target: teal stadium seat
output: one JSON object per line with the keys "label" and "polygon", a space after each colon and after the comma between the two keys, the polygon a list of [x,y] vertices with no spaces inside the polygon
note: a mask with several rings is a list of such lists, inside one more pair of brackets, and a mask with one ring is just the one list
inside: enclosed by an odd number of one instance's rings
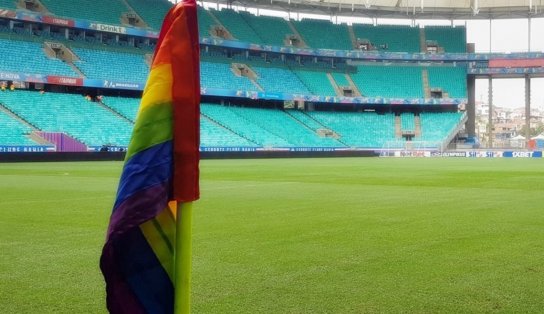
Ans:
{"label": "teal stadium seat", "polygon": [[422,79],[422,71],[420,66],[386,66],[368,65],[366,66],[358,66],[358,72],[351,74],[352,79],[359,89],[363,96],[370,97],[403,98],[424,98],[424,93]]}
{"label": "teal stadium seat", "polygon": [[279,46],[285,46],[284,41],[288,35],[293,33],[288,25],[287,21],[282,18],[278,17],[262,16],[256,16],[252,14],[245,12],[240,12],[241,16],[247,23],[257,34],[262,40],[263,44]]}
{"label": "teal stadium seat", "polygon": [[257,81],[263,88],[266,92],[281,92],[293,94],[297,94],[310,95],[311,93],[298,77],[286,66],[279,63],[268,64],[264,62],[252,61],[254,62],[248,63],[253,70],[257,73],[258,77]]}
{"label": "teal stadium seat", "polygon": [[[200,37],[212,37],[211,30],[213,26],[217,24],[207,11],[203,8],[199,6],[197,8],[197,17],[198,21],[199,33]],[[210,12],[216,12],[215,10],[211,10]]]}
{"label": "teal stadium seat", "polygon": [[339,87],[343,87],[350,86],[350,84],[345,75],[345,73],[333,72],[331,74],[333,78]]}
{"label": "teal stadium seat", "polygon": [[136,118],[141,99],[137,98],[115,97],[111,97],[103,97],[102,102],[107,106],[121,115],[134,122]]}
{"label": "teal stadium seat", "polygon": [[453,28],[448,26],[425,26],[425,32],[426,40],[436,41],[442,48],[443,46],[445,52],[456,53],[462,53],[466,52],[466,28],[463,26],[457,26]]}
{"label": "teal stadium seat", "polygon": [[201,61],[200,67],[201,81],[201,86],[205,88],[213,88],[233,90],[252,91],[258,91],[257,87],[251,83],[251,82],[247,77],[241,76],[237,76],[232,72],[230,63]]}
{"label": "teal stadium seat", "polygon": [[457,66],[459,67],[429,67],[428,70],[429,78],[429,82],[430,88],[441,88],[443,92],[447,92],[450,98],[467,98],[466,75],[467,77],[466,68]]}
{"label": "teal stadium seat", "polygon": [[72,49],[81,60],[73,63],[89,78],[107,80],[113,80],[125,82],[146,82],[149,71],[149,67],[145,61],[145,56],[141,54],[122,53],[118,52],[103,50],[98,50],[79,48]]}
{"label": "teal stadium seat", "polygon": [[[6,113],[0,109],[0,145],[27,146],[37,145],[37,143],[29,139],[27,135],[32,132],[32,129]],[[0,97],[0,103],[2,103],[3,96],[1,92]]]}
{"label": "teal stadium seat", "polygon": [[317,95],[331,96],[335,96],[336,93],[328,78],[327,77],[326,72],[310,71],[301,70],[297,69],[293,69],[293,71],[304,84],[312,94]]}
{"label": "teal stadium seat", "polygon": [[394,130],[395,118],[394,114],[385,114],[381,115],[376,113],[366,112],[339,112],[319,111],[307,112],[313,118],[321,124],[334,131],[341,136],[339,140],[352,148],[382,148],[386,142],[395,140],[395,134]]}
{"label": "teal stadium seat", "polygon": [[334,24],[329,21],[325,20],[304,19],[300,21],[291,21],[308,46],[312,48],[348,50],[354,50],[353,46],[349,36],[348,27],[346,24]]}
{"label": "teal stadium seat", "polygon": [[332,138],[319,137],[317,133],[311,130],[288,114],[284,110],[253,108],[229,107],[230,110],[243,119],[280,138],[284,139],[289,144],[285,146],[304,147],[338,147],[342,145]]}
{"label": "teal stadium seat", "polygon": [[[216,122],[205,116],[201,116],[200,123],[201,141],[200,144],[201,147],[258,147],[258,145],[244,138]],[[207,106],[213,106],[215,105],[202,104],[201,106],[205,111]]]}
{"label": "teal stadium seat", "polygon": [[75,2],[72,0],[41,0],[41,3],[53,14],[57,16],[95,21],[117,25],[121,25],[121,18],[123,13],[130,12],[130,9],[120,0],[105,0],[79,1]]}
{"label": "teal stadium seat", "polygon": [[4,105],[21,117],[43,131],[63,132],[90,146],[100,146],[107,144],[124,146],[128,144],[132,128],[132,123],[128,122],[97,103],[88,101],[81,95],[71,94],[49,93],[42,94],[35,92],[18,90],[18,91],[2,93],[2,97]]}
{"label": "teal stadium seat", "polygon": [[126,0],[130,6],[145,22],[149,27],[156,30],[160,30],[164,18],[169,10],[172,6],[172,3],[166,0]]}
{"label": "teal stadium seat", "polygon": [[16,4],[16,0],[0,0],[0,8],[12,9],[16,9],[17,8]]}
{"label": "teal stadium seat", "polygon": [[441,113],[420,113],[421,131],[421,141],[441,142],[445,140],[455,129],[463,117],[462,113],[443,112]]}
{"label": "teal stadium seat", "polygon": [[242,17],[240,13],[230,9],[223,9],[219,11],[214,11],[213,13],[219,20],[222,24],[231,34],[235,39],[245,42],[253,43],[258,44],[263,44],[264,42],[250,26],[246,22]]}
{"label": "teal stadium seat", "polygon": [[242,117],[228,107],[219,105],[205,104],[201,104],[201,112],[203,115],[219,124],[223,127],[230,130],[239,136],[244,138],[262,147],[291,147],[294,146],[284,139],[264,129],[252,122]]}
{"label": "teal stadium seat", "polygon": [[400,117],[401,119],[401,130],[406,131],[415,131],[415,123],[414,114],[412,113],[401,113]]}
{"label": "teal stadium seat", "polygon": [[46,56],[43,50],[43,44],[34,42],[0,39],[0,53],[2,60],[0,63],[0,71],[13,72],[17,72],[48,75],[55,75],[76,77],[78,76],[69,65],[58,59],[50,58]]}
{"label": "teal stadium seat", "polygon": [[[356,38],[369,40],[378,50],[382,50],[396,52],[420,52],[419,35],[419,28],[407,26],[395,25],[378,25],[378,26],[363,24],[353,24],[353,30]],[[382,45],[387,45],[386,49],[379,48]]]}

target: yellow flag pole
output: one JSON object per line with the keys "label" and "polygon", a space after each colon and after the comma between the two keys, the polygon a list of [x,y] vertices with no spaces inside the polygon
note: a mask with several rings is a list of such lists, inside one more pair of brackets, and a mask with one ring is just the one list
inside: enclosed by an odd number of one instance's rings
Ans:
{"label": "yellow flag pole", "polygon": [[176,233],[175,262],[174,270],[175,278],[174,283],[175,287],[174,292],[175,301],[174,306],[174,314],[189,314],[191,307],[191,272],[192,250],[192,202],[186,203],[179,203],[177,210]]}

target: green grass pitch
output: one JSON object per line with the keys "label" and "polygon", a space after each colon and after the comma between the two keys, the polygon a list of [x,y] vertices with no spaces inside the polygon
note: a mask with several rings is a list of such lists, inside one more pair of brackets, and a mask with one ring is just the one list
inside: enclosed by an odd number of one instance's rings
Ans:
{"label": "green grass pitch", "polygon": [[[201,200],[194,206],[193,313],[473,313],[478,312],[541,313],[544,308],[544,160],[524,159],[438,159],[339,158],[329,159],[207,160],[201,162]],[[0,313],[105,313],[103,279],[97,267],[122,162],[89,163],[40,163],[0,164]]]}

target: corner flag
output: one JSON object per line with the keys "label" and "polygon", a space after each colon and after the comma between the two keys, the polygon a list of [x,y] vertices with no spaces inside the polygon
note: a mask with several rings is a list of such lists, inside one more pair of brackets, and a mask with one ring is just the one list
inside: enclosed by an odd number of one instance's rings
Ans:
{"label": "corner flag", "polygon": [[196,5],[195,0],[184,0],[169,11],[163,23],[150,72],[141,102],[125,161],[100,262],[100,266],[106,282],[107,308],[112,313],[174,313],[175,302],[177,307],[179,290],[189,290],[190,276],[180,270],[190,271],[190,237],[182,240],[182,234],[190,236],[191,202],[199,198],[199,105],[200,101],[199,48]]}

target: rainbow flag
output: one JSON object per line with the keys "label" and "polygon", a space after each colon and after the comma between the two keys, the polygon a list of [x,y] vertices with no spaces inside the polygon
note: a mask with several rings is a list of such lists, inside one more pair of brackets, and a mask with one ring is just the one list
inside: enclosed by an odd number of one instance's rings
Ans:
{"label": "rainbow flag", "polygon": [[107,306],[110,313],[172,313],[174,306],[174,256],[176,225],[176,208],[178,202],[189,203],[199,198],[199,108],[200,98],[199,65],[199,48],[196,0],[184,0],[169,11],[162,26],[151,69],[141,102],[120,181],[100,262],[100,266],[106,281]]}

